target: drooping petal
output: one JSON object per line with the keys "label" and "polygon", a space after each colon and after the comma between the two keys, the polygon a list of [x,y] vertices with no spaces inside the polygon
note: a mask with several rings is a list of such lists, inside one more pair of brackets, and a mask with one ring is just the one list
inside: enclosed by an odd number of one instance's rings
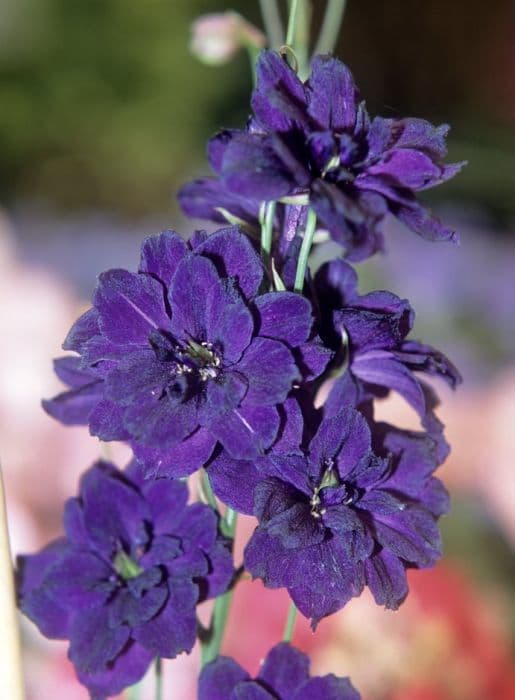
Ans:
{"label": "drooping petal", "polygon": [[207,470],[213,490],[221,501],[239,512],[249,515],[253,515],[254,493],[254,488],[264,478],[251,460],[238,460],[231,457],[226,450],[222,449],[210,463]]}
{"label": "drooping petal", "polygon": [[396,610],[406,597],[408,590],[405,568],[397,556],[387,549],[382,549],[379,553],[375,554],[368,559],[365,564],[365,568],[366,582],[374,597],[375,601],[378,605],[383,605],[388,609]]}

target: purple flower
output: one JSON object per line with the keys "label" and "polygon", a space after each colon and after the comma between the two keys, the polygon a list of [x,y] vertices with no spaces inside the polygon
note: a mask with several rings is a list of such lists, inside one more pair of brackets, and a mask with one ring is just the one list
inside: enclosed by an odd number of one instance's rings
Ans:
{"label": "purple flower", "polygon": [[434,348],[406,338],[413,326],[414,312],[408,302],[387,291],[377,291],[359,296],[357,276],[353,268],[342,260],[335,260],[324,264],[316,274],[314,284],[321,315],[321,334],[328,345],[340,350],[339,362],[346,366],[346,371],[334,384],[326,406],[327,413],[338,413],[343,403],[359,404],[375,396],[383,396],[390,389],[399,392],[419,414],[426,429],[440,431],[439,425],[432,412],[436,400],[430,389],[418,379],[417,373],[440,376],[453,388],[462,380],[458,372],[446,357]]}
{"label": "purple flower", "polygon": [[251,679],[248,673],[231,658],[222,656],[204,667],[199,679],[199,700],[359,700],[360,696],[347,678],[339,678],[332,674],[321,677],[309,678],[309,658],[303,653],[283,641],[270,650],[256,679]]}
{"label": "purple flower", "polygon": [[128,440],[148,473],[178,477],[192,472],[208,460],[218,440],[236,458],[252,458],[271,446],[279,433],[280,418],[277,406],[283,403],[294,384],[321,372],[331,355],[318,343],[309,341],[312,326],[311,305],[305,297],[289,292],[258,293],[263,280],[263,265],[246,237],[234,226],[209,236],[198,232],[188,245],[173,231],[145,240],[138,274],[122,270],[111,270],[100,275],[92,306],[73,326],[62,347],[80,355],[56,360],[56,372],[72,389],[43,404],[46,410],[64,423],[89,424],[90,432],[104,440]]}
{"label": "purple flower", "polygon": [[[335,416],[324,419],[306,449],[282,453],[274,452],[241,471],[242,464],[225,455],[218,456],[216,466],[218,482],[226,478],[234,486],[236,475],[241,472],[243,482],[253,482],[253,512],[259,523],[244,552],[244,565],[252,576],[261,578],[269,588],[286,587],[299,610],[316,625],[321,618],[339,610],[353,597],[361,593],[365,584],[371,589],[377,603],[395,610],[407,595],[405,568],[410,567],[423,568],[433,565],[442,553],[436,519],[448,509],[447,494],[442,484],[431,475],[439,463],[438,444],[426,434],[401,431],[384,424],[373,424],[374,448],[368,423],[360,413],[350,407]],[[248,507],[247,485],[242,486],[240,508]]]}
{"label": "purple flower", "polygon": [[[445,182],[460,170],[463,163],[445,165],[447,125],[435,127],[425,120],[412,118],[398,119],[370,118],[349,70],[343,63],[330,56],[317,56],[313,59],[311,75],[305,84],[276,52],[263,51],[257,63],[257,84],[252,97],[253,117],[245,131],[225,131],[212,139],[209,149],[210,164],[219,178],[220,186],[207,179],[185,186],[179,196],[183,208],[189,215],[202,216],[226,206],[229,191],[237,196],[238,217],[255,202],[279,199],[286,196],[305,196],[316,212],[320,223],[329,231],[333,239],[344,246],[350,259],[361,260],[382,248],[382,222],[388,212],[400,219],[414,232],[429,240],[456,240],[456,234],[442,225],[416,198],[416,193]],[[225,203],[216,204],[216,188]]]}
{"label": "purple flower", "polygon": [[140,679],[155,656],[172,658],[183,652],[190,652],[196,640],[196,604],[202,599],[219,595],[227,588],[234,573],[231,554],[224,540],[218,535],[216,515],[210,508],[201,504],[187,505],[188,492],[185,484],[175,480],[141,481],[133,467],[123,474],[107,463],[97,463],[82,477],[78,497],[67,501],[64,517],[65,537],[55,541],[38,553],[18,558],[19,606],[47,637],[70,640],[69,655],[80,681],[87,686],[94,699],[114,695]]}

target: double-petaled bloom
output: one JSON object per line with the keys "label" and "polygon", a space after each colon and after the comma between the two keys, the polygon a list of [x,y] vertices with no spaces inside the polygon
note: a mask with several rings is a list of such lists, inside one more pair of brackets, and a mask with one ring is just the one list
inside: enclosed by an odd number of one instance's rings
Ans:
{"label": "double-petaled bloom", "polygon": [[56,371],[71,389],[44,404],[48,412],[65,423],[89,424],[91,433],[104,440],[122,440],[130,442],[136,456],[150,475],[182,476],[193,472],[209,458],[218,440],[235,458],[253,458],[271,446],[277,438],[281,427],[281,406],[295,385],[320,373],[331,355],[319,342],[311,342],[312,313],[309,300],[291,292],[259,293],[264,273],[262,263],[249,241],[237,228],[228,228],[209,236],[197,232],[188,245],[173,231],[145,240],[138,273],[114,269],[100,275],[92,306],[73,326],[63,346],[79,354],[56,360]]}
{"label": "double-petaled bloom", "polygon": [[386,214],[391,213],[407,225],[412,231],[429,240],[456,240],[456,234],[448,229],[417,200],[416,193],[443,183],[457,173],[463,163],[445,165],[447,125],[435,127],[425,120],[413,118],[389,119],[380,117],[370,118],[349,69],[340,61],[330,56],[315,56],[310,77],[304,84],[280,55],[266,50],[260,56],[257,66],[257,83],[252,98],[253,116],[245,130],[223,131],[211,140],[208,151],[210,163],[217,177],[198,180],[183,187],[179,195],[182,206],[189,215],[223,221],[226,211],[247,221],[255,221],[260,202],[291,197],[310,205],[316,212],[320,226],[328,230],[333,239],[344,246],[350,259],[361,260],[383,247],[382,224]]}
{"label": "double-petaled bloom", "polygon": [[[432,476],[439,463],[438,443],[425,434],[401,431],[385,424],[369,423],[361,413],[349,407],[336,415],[324,419],[307,445],[293,419],[290,429],[290,443],[253,462],[236,461],[224,452],[216,456],[208,468],[215,491],[221,494],[231,493],[232,505],[258,518],[258,525],[245,549],[244,560],[246,570],[272,588],[285,587],[301,612],[312,619],[314,627],[320,619],[341,609],[352,597],[360,594],[367,584],[377,603],[395,610],[407,595],[406,568],[432,566],[441,555],[441,542],[436,520],[448,509],[448,497],[440,481]],[[292,438],[297,431],[297,446]]]}
{"label": "double-petaled bloom", "polygon": [[69,656],[82,683],[87,686],[94,700],[114,695],[141,679],[155,657],[173,658],[182,652],[190,652],[196,640],[196,606],[201,600],[219,595],[225,591],[234,573],[231,552],[225,539],[219,535],[217,517],[212,509],[202,504],[187,505],[188,492],[185,484],[177,480],[155,480],[143,482],[134,466],[122,473],[108,463],[96,463],[82,478],[78,496],[67,501],[64,517],[65,537],[54,541],[39,553],[18,559],[19,601],[22,611],[33,620],[47,637],[70,640]]}

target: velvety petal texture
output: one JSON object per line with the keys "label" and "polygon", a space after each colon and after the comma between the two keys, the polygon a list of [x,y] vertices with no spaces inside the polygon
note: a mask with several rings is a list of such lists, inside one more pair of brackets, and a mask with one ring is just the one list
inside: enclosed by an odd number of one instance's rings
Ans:
{"label": "velvety petal texture", "polygon": [[[278,410],[296,383],[310,377],[328,363],[327,353],[317,362],[316,351],[310,354],[310,345],[317,346],[310,330],[313,322],[311,304],[305,297],[285,291],[260,294],[265,272],[260,258],[247,236],[234,225],[209,235],[197,231],[188,244],[171,230],[143,242],[139,271],[111,270],[101,274],[93,299],[93,307],[76,322],[64,345],[79,355],[56,360],[56,371],[70,389],[43,404],[48,413],[67,424],[89,424],[90,432],[103,440],[128,440],[147,475],[187,476],[206,463],[219,441],[234,459],[257,457],[270,447],[278,436],[280,420]],[[309,366],[303,357],[315,357]]]}
{"label": "velvety petal texture", "polygon": [[254,115],[244,130],[225,130],[211,140],[209,150],[211,164],[220,180],[207,179],[186,185],[180,193],[181,204],[188,215],[219,220],[223,209],[255,226],[257,210],[261,201],[303,196],[316,212],[321,227],[326,229],[334,240],[345,248],[349,260],[363,260],[383,247],[382,229],[385,216],[390,212],[414,232],[427,240],[457,241],[457,235],[447,228],[416,199],[417,192],[439,185],[458,173],[464,163],[445,164],[448,125],[434,126],[422,119],[411,118],[391,119],[369,117],[349,68],[336,58],[322,55],[313,57],[311,74],[304,84],[280,54],[267,50],[261,53],[256,66],[256,83],[251,102]]}
{"label": "velvety petal texture", "polygon": [[69,655],[81,681],[97,699],[117,694],[140,679],[156,656],[172,658],[183,652],[190,652],[196,640],[196,606],[202,599],[222,594],[235,574],[227,541],[218,533],[218,522],[213,509],[201,504],[188,505],[186,484],[172,480],[143,480],[135,464],[122,473],[109,463],[99,462],[83,475],[78,496],[68,502],[65,512],[66,537],[53,543],[37,554],[21,556],[18,560],[18,593],[20,609],[32,619],[47,637],[70,639]]}
{"label": "velvety petal texture", "polygon": [[309,657],[286,642],[281,642],[269,651],[256,678],[252,680],[248,673],[231,658],[222,656],[205,666],[200,674],[197,700],[359,700],[360,696],[347,678],[339,678],[333,675],[313,678],[309,677]]}
{"label": "velvety petal texture", "polygon": [[[370,422],[351,406],[335,415],[324,418],[305,451],[305,455],[281,453],[273,450],[252,468],[243,463],[232,464],[221,457],[215,465],[217,488],[237,491],[236,476],[249,474],[248,483],[253,484],[254,514],[259,522],[244,552],[245,566],[252,576],[261,578],[267,587],[286,587],[299,610],[311,619],[314,628],[320,619],[337,611],[368,585],[378,603],[395,610],[407,595],[406,567],[422,568],[432,565],[441,555],[441,542],[436,520],[449,506],[440,483],[432,474],[439,464],[438,442],[427,435],[397,430],[387,425]],[[247,490],[242,504],[247,512],[250,499]]]}

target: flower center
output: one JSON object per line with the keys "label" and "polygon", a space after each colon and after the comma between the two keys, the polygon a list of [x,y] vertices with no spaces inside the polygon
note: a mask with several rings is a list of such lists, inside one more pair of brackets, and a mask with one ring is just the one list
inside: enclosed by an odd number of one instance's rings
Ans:
{"label": "flower center", "polygon": [[341,482],[338,474],[334,467],[334,460],[329,458],[324,461],[325,470],[318,486],[314,487],[310,501],[310,513],[314,518],[319,519],[324,515],[328,506],[336,506],[340,505],[349,506],[353,504],[359,499],[360,495],[359,490],[351,484],[345,482]]}
{"label": "flower center", "polygon": [[113,563],[114,568],[119,576],[124,580],[132,579],[137,577],[145,570],[139,566],[137,562],[132,559],[124,550],[120,549],[116,554]]}

